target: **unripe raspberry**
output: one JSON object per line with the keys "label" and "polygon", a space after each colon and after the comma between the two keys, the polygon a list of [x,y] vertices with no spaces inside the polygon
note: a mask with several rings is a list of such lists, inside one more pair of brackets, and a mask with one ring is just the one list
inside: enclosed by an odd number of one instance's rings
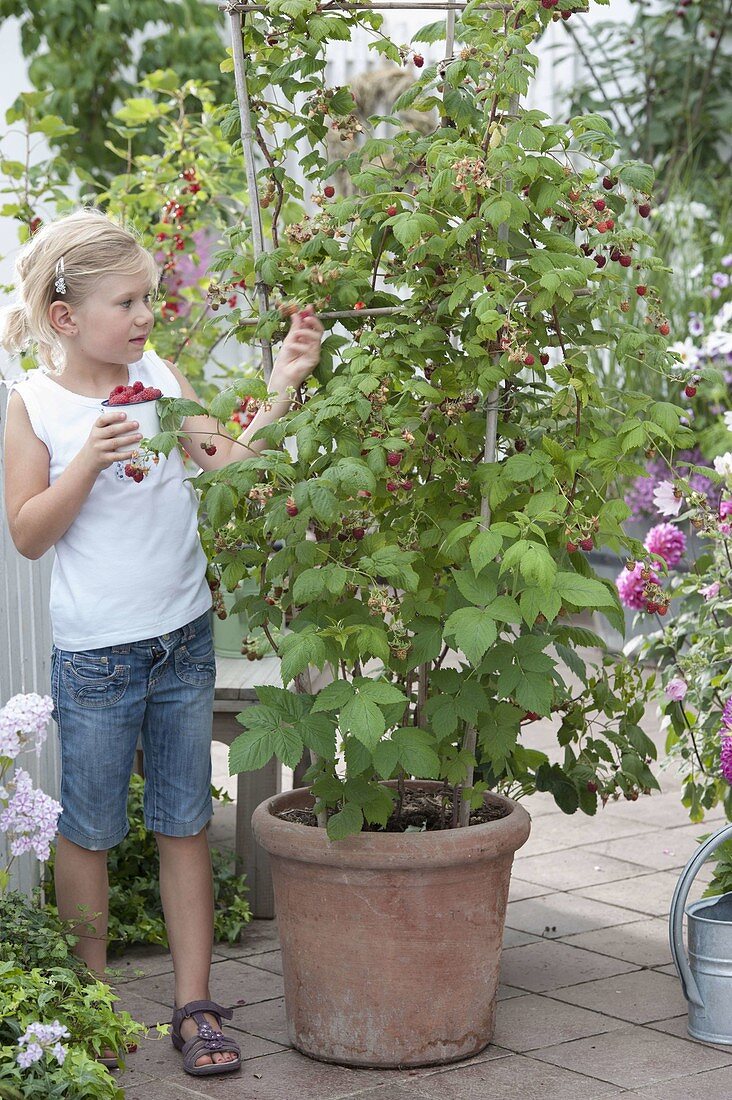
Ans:
{"label": "unripe raspberry", "polygon": [[591,780],[586,783],[587,792],[592,793],[596,793],[598,789],[597,783]]}

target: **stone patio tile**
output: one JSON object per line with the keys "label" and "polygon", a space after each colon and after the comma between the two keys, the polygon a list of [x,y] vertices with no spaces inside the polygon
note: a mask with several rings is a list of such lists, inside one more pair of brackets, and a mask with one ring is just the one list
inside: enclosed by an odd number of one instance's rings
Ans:
{"label": "stone patio tile", "polygon": [[638,919],[638,915],[628,910],[589,899],[577,893],[558,893],[535,899],[530,899],[508,903],[506,922],[508,927],[541,936],[555,938],[631,922]]}
{"label": "stone patio tile", "polygon": [[501,979],[509,985],[536,993],[544,992],[567,986],[568,982],[576,983],[628,972],[636,969],[632,964],[554,941],[542,941],[532,944],[506,950],[502,954]]}
{"label": "stone patio tile", "polygon": [[644,1100],[725,1100],[732,1095],[732,1067],[725,1067],[695,1074],[638,1090],[628,1095]]}
{"label": "stone patio tile", "polygon": [[498,1011],[494,1042],[499,1046],[515,1052],[525,1052],[578,1038],[594,1035],[624,1027],[624,1023],[609,1016],[568,1005],[543,996],[530,994],[501,1005]]}
{"label": "stone patio tile", "polygon": [[525,990],[499,983],[496,996],[498,1001],[508,1000],[519,996],[524,997],[528,996]]}
{"label": "stone patio tile", "polygon": [[109,958],[106,980],[114,987],[138,978],[157,974],[172,973],[173,969],[172,958],[167,948],[156,946],[147,946],[139,945],[125,952],[122,956]]}
{"label": "stone patio tile", "polygon": [[362,1092],[354,1093],[349,1100],[415,1100],[428,1095],[418,1091],[418,1085],[414,1083],[409,1090],[393,1081],[384,1085]]}
{"label": "stone patio tile", "polygon": [[207,1086],[206,1078],[200,1078],[200,1087],[193,1077],[189,1077],[181,1072],[181,1076],[185,1079],[180,1083],[164,1083],[160,1080],[151,1078],[147,1075],[142,1075],[140,1079],[128,1084],[124,1079],[120,1078],[120,1085],[125,1088],[125,1100],[170,1100],[198,1100],[215,1094],[210,1089],[209,1081],[209,1092],[201,1090]]}
{"label": "stone patio tile", "polygon": [[[211,970],[211,995],[214,1000],[228,1008],[241,1004],[249,1004],[281,997],[284,993],[281,975],[249,965],[246,961],[237,959],[214,961]],[[138,980],[134,988],[138,993],[152,1001],[156,1001],[171,1008],[173,1004],[173,984],[170,975],[159,975]]]}
{"label": "stone patio tile", "polygon": [[608,856],[658,870],[682,869],[699,846],[698,836],[709,830],[697,825],[688,824],[680,827],[643,833],[641,842],[636,838],[622,837],[614,839],[588,843],[586,847],[593,852],[603,856]]}
{"label": "stone patio tile", "polygon": [[456,1100],[534,1100],[590,1100],[617,1095],[619,1090],[613,1086],[585,1075],[546,1065],[518,1054],[472,1067],[448,1069],[403,1085],[408,1090],[414,1089],[418,1095]]}
{"label": "stone patio tile", "polygon": [[[384,1071],[355,1069],[313,1060],[291,1049],[245,1062],[239,1071],[213,1078],[210,1083],[210,1092],[202,1089],[198,1079],[192,1079],[195,1088],[220,1100],[328,1100],[341,1100],[392,1082],[384,1080]],[[175,1084],[175,1078],[163,1078],[168,1087]],[[407,1097],[420,1096],[419,1085]]]}
{"label": "stone patio tile", "polygon": [[247,959],[247,964],[251,966],[282,975],[282,958],[280,949],[246,957]]}
{"label": "stone patio tile", "polygon": [[563,812],[559,807],[550,792],[536,792],[528,799],[521,800],[521,803],[528,811],[533,819],[544,816],[548,814],[558,814],[564,816]]}
{"label": "stone patio tile", "polygon": [[639,1024],[665,1019],[684,1011],[686,1005],[678,980],[652,970],[641,970],[553,990],[553,995],[556,999],[597,1011],[602,1011],[617,1019]]}
{"label": "stone patio tile", "polygon": [[509,898],[512,902],[545,895],[552,892],[552,887],[548,887],[525,881],[512,874],[509,890]]}
{"label": "stone patio tile", "polygon": [[527,943],[534,942],[539,938],[535,935],[511,928],[507,926],[504,928],[503,945],[504,948],[519,946]]}
{"label": "stone patio tile", "polygon": [[[689,824],[688,812],[683,806],[677,790],[668,790],[667,793],[643,796],[634,803],[622,801],[615,804],[618,817],[627,820],[635,820],[645,824],[651,824],[659,827],[675,827]],[[699,824],[700,831],[713,831],[710,827],[711,823],[725,821],[724,811],[718,808],[707,813],[703,822]],[[664,779],[661,775],[660,780],[663,786]]]}
{"label": "stone patio tile", "polygon": [[643,875],[624,881],[581,888],[578,892],[581,896],[595,901],[607,903],[627,909],[639,914],[664,917],[668,916],[671,900],[679,877],[672,872],[658,871],[651,874]]}
{"label": "stone patio tile", "polygon": [[[716,1051],[640,1026],[632,1026],[625,1029],[574,1041],[532,1052],[532,1057],[561,1067],[584,1072],[627,1089],[637,1088],[707,1070],[717,1069],[732,1061],[732,1053],[728,1058]],[[722,1100],[722,1096],[714,1096],[714,1100]],[[663,1100],[667,1100],[668,1093],[663,1093]]]}
{"label": "stone patio tile", "polygon": [[232,945],[224,943],[218,943],[214,945],[214,955],[226,958],[239,957],[271,951],[279,948],[279,940],[276,920],[257,919],[249,923],[241,932],[240,942]]}
{"label": "stone patio tile", "polygon": [[158,1023],[169,1024],[172,1013],[169,1007],[154,1000],[141,995],[138,989],[138,983],[130,982],[122,985],[115,991],[116,999],[115,1007],[119,1011],[126,1011],[139,1023],[152,1027]]}
{"label": "stone patio tile", "polygon": [[581,933],[564,938],[563,942],[644,966],[655,967],[664,965],[671,959],[667,923],[659,918],[648,918],[612,928],[605,928]]}
{"label": "stone patio tile", "polygon": [[[650,1023],[648,1026],[653,1029],[682,1038],[687,1039],[690,1043],[700,1044],[701,1041],[693,1038],[688,1034],[688,1013],[685,1011],[684,1015],[676,1016],[670,1019]],[[732,1046],[725,1044],[706,1044],[701,1044],[707,1048],[719,1050],[724,1053],[732,1052]]]}
{"label": "stone patio tile", "polygon": [[291,1046],[287,1028],[284,1003],[284,997],[273,1000],[260,1002],[247,1006],[235,1006],[233,1019],[228,1026],[268,1040],[279,1045],[287,1047]]}
{"label": "stone patio tile", "polygon": [[527,842],[520,850],[521,857],[532,856],[554,851],[563,851],[570,847],[586,846],[620,838],[653,832],[653,826],[641,822],[613,817],[607,810],[603,810],[593,817],[589,818],[583,814],[564,815],[541,818],[532,825],[532,830]]}
{"label": "stone patio tile", "polygon": [[571,890],[630,878],[644,874],[644,869],[637,864],[602,856],[582,848],[572,848],[567,850],[526,857],[518,855],[515,862],[516,869],[521,878],[557,890]]}

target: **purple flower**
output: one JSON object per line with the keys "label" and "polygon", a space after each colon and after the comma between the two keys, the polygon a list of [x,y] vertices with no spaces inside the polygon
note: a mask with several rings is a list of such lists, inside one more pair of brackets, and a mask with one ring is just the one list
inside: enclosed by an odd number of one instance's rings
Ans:
{"label": "purple flower", "polygon": [[727,500],[725,501],[720,501],[719,508],[719,515],[722,520],[732,514],[732,500]]}
{"label": "purple flower", "polygon": [[641,572],[645,567],[642,562],[636,562],[632,571],[625,569],[621,571],[616,580],[619,598],[626,607],[636,610],[644,610],[646,605],[644,590],[648,583],[658,583],[659,578],[653,569],[651,569],[651,577],[647,580],[642,579]]}
{"label": "purple flower", "polygon": [[[722,776],[726,779],[728,783],[732,783],[732,737],[723,735],[721,744],[720,761],[720,768]],[[721,732],[726,733],[726,731]]]}
{"label": "purple flower", "polygon": [[674,487],[673,482],[666,480],[658,483],[653,492],[653,501],[657,510],[661,515],[668,516],[678,515],[683,503],[683,498],[681,495],[677,496]]}
{"label": "purple flower", "polygon": [[61,805],[40,789],[34,789],[30,775],[21,768],[8,783],[10,794],[6,807],[0,814],[0,832],[9,833],[11,854],[18,855],[33,850],[40,861],[45,861],[49,858],[51,842],[56,834],[58,821],[62,809]]}
{"label": "purple flower", "polygon": [[725,290],[730,284],[730,276],[724,272],[715,272],[711,278],[714,286]]}
{"label": "purple flower", "polygon": [[50,1050],[60,1064],[64,1062],[67,1053],[66,1049],[58,1040],[69,1037],[68,1029],[57,1020],[50,1024],[44,1024],[40,1022],[32,1023],[27,1027],[25,1032],[18,1040],[19,1053],[16,1057],[17,1063],[23,1068],[27,1068],[41,1059],[45,1051]]}
{"label": "purple flower", "polygon": [[33,740],[38,754],[46,737],[48,724],[53,710],[53,700],[48,696],[41,696],[35,693],[17,694],[10,699],[0,711],[0,755],[15,759],[27,740]]}
{"label": "purple flower", "polygon": [[669,523],[663,523],[655,526],[649,531],[644,543],[645,547],[649,552],[661,556],[666,562],[669,567],[674,567],[679,563],[686,549],[686,537],[681,529]]}
{"label": "purple flower", "polygon": [[680,677],[674,677],[666,686],[665,690],[666,694],[671,700],[678,701],[682,700],[686,695],[688,688],[687,683]]}
{"label": "purple flower", "polygon": [[711,583],[707,586],[700,588],[699,591],[706,601],[716,597],[719,593],[720,589],[720,582],[716,581]]}
{"label": "purple flower", "polygon": [[732,729],[732,697],[725,702],[723,709],[721,721],[723,726],[728,730]]}
{"label": "purple flower", "polygon": [[688,328],[689,336],[696,337],[703,335],[704,331],[704,324],[698,313],[691,313]]}

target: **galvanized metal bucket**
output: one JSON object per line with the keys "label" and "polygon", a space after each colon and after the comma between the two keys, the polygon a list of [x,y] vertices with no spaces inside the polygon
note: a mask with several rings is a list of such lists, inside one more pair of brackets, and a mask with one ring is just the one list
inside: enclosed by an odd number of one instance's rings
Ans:
{"label": "galvanized metal bucket", "polygon": [[[684,907],[693,881],[706,859],[721,844],[732,836],[732,824],[728,824],[708,838],[689,861],[679,879],[673,896],[669,918],[670,948],[688,1005],[688,1034],[704,1042],[732,1045],[732,892],[701,900]],[[684,911],[688,918],[688,959],[684,948],[683,934]]]}

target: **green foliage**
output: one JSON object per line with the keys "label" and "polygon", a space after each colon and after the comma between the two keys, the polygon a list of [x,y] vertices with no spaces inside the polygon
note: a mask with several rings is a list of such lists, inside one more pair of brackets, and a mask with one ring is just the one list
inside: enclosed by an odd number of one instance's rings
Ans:
{"label": "green foliage", "polygon": [[[109,852],[108,863],[110,888],[108,946],[110,953],[118,954],[137,944],[154,944],[168,946],[159,887],[159,857],[154,835],[145,828],[142,807],[144,781],[140,776],[132,775],[128,803],[129,833],[123,841]],[[211,852],[214,887],[214,935],[217,942],[236,943],[242,929],[251,919],[251,912],[244,895],[248,889],[244,877],[233,873],[233,854],[212,848]],[[49,905],[56,905],[52,874],[54,858],[52,853],[46,890]],[[223,802],[231,800],[216,790],[214,795]]]}
{"label": "green foliage", "polygon": [[[660,301],[652,299],[631,319],[624,303],[654,263],[653,240],[635,209],[652,186],[653,170],[635,158],[612,167],[619,181],[609,193],[599,185],[618,149],[613,131],[599,114],[576,116],[566,126],[513,101],[528,88],[536,64],[529,48],[550,17],[528,1],[506,25],[503,14],[464,10],[455,31],[463,50],[440,70],[427,65],[386,116],[361,117],[346,90],[325,88],[322,42],[347,39],[356,25],[374,29],[372,48],[400,63],[410,55],[378,37],[378,13],[339,13],[312,37],[312,4],[283,5],[269,23],[253,14],[244,31],[250,95],[262,108],[261,133],[282,124],[275,165],[304,138],[313,150],[301,161],[316,190],[316,214],[294,214],[300,190],[269,164],[259,168],[258,183],[267,196],[265,223],[274,245],[255,265],[276,294],[339,318],[342,327],[326,336],[321,362],[298,410],[264,433],[270,451],[197,479],[206,518],[201,531],[213,569],[224,571],[234,557],[257,587],[244,602],[257,619],[283,632],[277,646],[285,685],[294,681],[297,693],[259,688],[260,703],[239,716],[244,730],[230,751],[231,771],[261,767],[274,754],[291,764],[308,748],[317,758],[307,775],[333,839],[385,821],[394,799],[382,780],[434,776],[472,802],[480,788],[473,777],[514,795],[550,789],[564,810],[594,812],[600,799],[653,789],[648,747],[636,736],[646,688],[637,668],[588,663],[580,650],[599,641],[573,625],[575,613],[589,608],[622,625],[618,596],[567,543],[583,539],[618,550],[636,546],[621,530],[629,510],[607,498],[621,479],[641,472],[638,459],[650,445],[672,452],[690,440],[674,405],[654,412],[645,392],[600,384],[596,348],[659,377],[669,371]],[[536,716],[557,717],[563,758],[558,765],[523,742]],[[304,93],[307,101],[295,120],[260,99],[271,85],[289,102]],[[594,261],[614,249],[637,258],[633,269]],[[486,451],[486,414],[497,407],[497,452]],[[255,334],[269,338],[278,330],[275,313],[263,314]],[[307,687],[311,667],[335,681],[316,693]],[[408,107],[425,121],[412,129],[397,113]],[[393,308],[393,313],[359,317],[356,306]],[[297,458],[276,449],[288,436],[297,443]],[[395,129],[390,144],[373,133],[380,123]],[[336,188],[331,201],[320,191],[326,180]],[[460,668],[442,667],[451,648]],[[424,34],[436,41],[441,24],[430,24]],[[581,680],[579,692],[559,662]]]}
{"label": "green foliage", "polygon": [[[0,946],[0,1098],[29,1100],[122,1100],[123,1093],[108,1070],[97,1062],[94,1056],[109,1048],[117,1052],[123,1062],[126,1045],[140,1039],[143,1030],[127,1013],[115,1011],[113,990],[95,977],[70,951],[75,940],[50,909],[33,906],[22,894],[0,894],[0,926],[4,929]],[[50,1052],[25,1070],[16,1061],[18,1039],[30,1023],[56,1021],[67,1027],[71,1037],[62,1041],[68,1052],[62,1066]]]}
{"label": "green foliage", "polygon": [[[13,16],[20,21],[22,53],[29,63],[29,76],[36,90],[46,93],[49,113],[63,119],[67,128],[55,131],[43,130],[52,146],[71,164],[104,183],[117,171],[116,155],[108,143],[107,120],[146,75],[160,69],[173,68],[188,80],[209,82],[220,98],[226,94],[228,81],[219,70],[224,51],[224,19],[214,5],[193,0],[111,0],[103,4],[81,2],[70,5],[61,0],[0,0],[0,20]],[[141,138],[140,152],[155,154],[159,142],[154,127],[148,127]]]}

